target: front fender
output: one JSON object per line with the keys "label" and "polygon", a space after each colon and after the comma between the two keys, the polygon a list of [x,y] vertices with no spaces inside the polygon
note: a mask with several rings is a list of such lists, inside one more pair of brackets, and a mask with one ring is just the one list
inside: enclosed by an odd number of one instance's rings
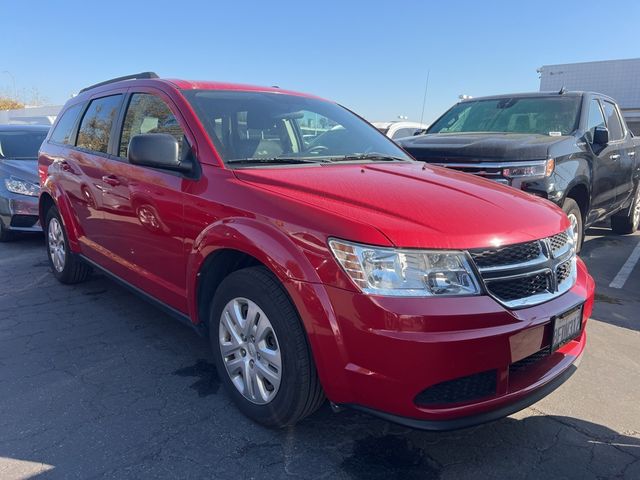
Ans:
{"label": "front fender", "polygon": [[318,247],[314,249],[314,242],[306,236],[299,246],[285,231],[274,225],[251,218],[241,217],[228,219],[212,224],[198,236],[189,255],[187,267],[189,309],[192,320],[197,324],[205,320],[198,317],[198,275],[207,258],[218,251],[228,249],[242,252],[255,258],[263,264],[281,281],[298,312],[303,323],[321,381],[329,398],[340,398],[349,390],[343,367],[349,362],[336,316],[326,290],[308,255],[322,255],[321,239],[315,239]]}

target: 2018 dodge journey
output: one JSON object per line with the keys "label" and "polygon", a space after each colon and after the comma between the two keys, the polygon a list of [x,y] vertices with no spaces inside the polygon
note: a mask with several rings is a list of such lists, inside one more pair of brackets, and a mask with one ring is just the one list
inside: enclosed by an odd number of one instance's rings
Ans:
{"label": "2018 dodge journey", "polygon": [[585,324],[592,310],[594,283],[575,251],[575,238],[566,215],[550,202],[484,179],[416,161],[365,121],[339,105],[315,97],[274,88],[162,79],[148,72],[90,86],[68,102],[41,148],[39,159],[41,190],[39,208],[53,274],[64,284],[83,281],[95,267],[128,286],[209,337],[219,373],[236,405],[249,417],[270,426],[291,425],[316,410],[326,397],[335,405],[358,408],[410,426],[438,430],[459,428],[506,416],[542,398],[572,374],[586,344]]}

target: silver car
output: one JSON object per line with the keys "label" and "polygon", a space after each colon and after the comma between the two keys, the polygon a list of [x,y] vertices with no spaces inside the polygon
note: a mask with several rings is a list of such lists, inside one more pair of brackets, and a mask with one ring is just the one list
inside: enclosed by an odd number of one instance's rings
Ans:
{"label": "silver car", "polygon": [[38,209],[39,182],[37,168],[37,161],[38,151],[49,130],[49,126],[23,125],[0,125],[0,241],[9,241],[13,236],[14,232],[38,232],[42,231],[39,224]]}

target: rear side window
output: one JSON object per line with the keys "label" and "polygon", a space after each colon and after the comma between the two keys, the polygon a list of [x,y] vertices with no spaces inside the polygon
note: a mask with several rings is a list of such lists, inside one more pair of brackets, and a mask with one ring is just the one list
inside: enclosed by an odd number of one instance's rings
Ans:
{"label": "rear side window", "polygon": [[67,109],[62,115],[58,121],[51,135],[50,140],[52,142],[60,144],[67,144],[71,143],[74,127],[76,124],[78,117],[82,110],[83,104],[77,104]]}
{"label": "rear side window", "polygon": [[117,117],[122,99],[122,95],[115,95],[96,99],[91,102],[81,122],[76,145],[81,148],[101,153],[107,153],[113,123]]}
{"label": "rear side window", "polygon": [[614,141],[619,140],[623,138],[623,131],[622,127],[621,122],[614,104],[607,101],[603,101],[603,105],[608,127],[610,140]]}
{"label": "rear side window", "polygon": [[184,133],[176,118],[166,103],[160,98],[154,95],[150,94],[137,93],[132,96],[128,107],[123,126],[119,149],[119,156],[126,159],[128,155],[128,147],[131,137],[141,134],[151,134],[158,133],[169,134],[175,137],[180,147],[180,159],[184,137]]}

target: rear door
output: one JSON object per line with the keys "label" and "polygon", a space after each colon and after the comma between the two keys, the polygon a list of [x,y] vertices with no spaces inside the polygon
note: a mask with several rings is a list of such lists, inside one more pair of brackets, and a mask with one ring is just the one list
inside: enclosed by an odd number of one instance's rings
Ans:
{"label": "rear door", "polygon": [[[101,261],[100,248],[104,231],[101,211],[102,199],[101,182],[103,162],[107,157],[108,148],[116,118],[119,114],[124,94],[114,94],[90,100],[81,117],[75,141],[75,148],[67,148],[63,155],[55,162],[60,172],[60,183],[71,204],[79,230],[79,239],[83,254],[96,261]],[[56,139],[53,133],[52,140]]]}
{"label": "rear door", "polygon": [[130,164],[127,159],[128,144],[132,136],[139,134],[167,133],[177,137],[183,153],[187,154],[192,137],[187,137],[182,118],[170,99],[157,89],[141,88],[128,94],[119,132],[113,147],[114,154],[104,161],[103,193],[105,230],[104,246],[110,253],[112,271],[120,277],[176,309],[186,312],[186,255],[184,251],[184,236],[183,185],[191,181],[176,172]]}
{"label": "rear door", "polygon": [[617,107],[613,102],[603,99],[602,102],[610,135],[610,143],[612,150],[609,157],[615,160],[616,188],[616,202],[617,206],[621,206],[633,193],[633,176],[634,154],[633,142],[630,135],[621,119],[620,113]]}

